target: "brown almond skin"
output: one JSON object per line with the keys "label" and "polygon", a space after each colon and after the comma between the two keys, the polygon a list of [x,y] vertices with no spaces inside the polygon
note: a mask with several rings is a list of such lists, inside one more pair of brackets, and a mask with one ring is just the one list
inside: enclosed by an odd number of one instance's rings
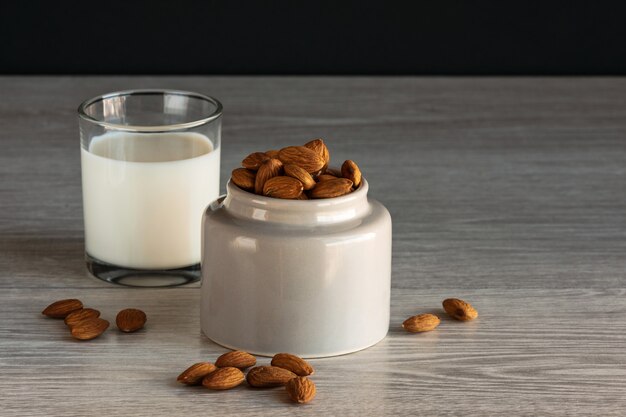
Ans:
{"label": "brown almond skin", "polygon": [[336,178],[338,179],[327,180],[319,182],[317,184],[310,192],[309,196],[312,198],[329,198],[338,197],[350,193],[352,190],[353,183],[349,180],[344,178]]}
{"label": "brown almond skin", "polygon": [[147,319],[146,314],[142,311],[138,309],[129,308],[120,311],[116,317],[116,324],[120,331],[127,333],[134,332],[144,327]]}
{"label": "brown almond skin", "polygon": [[254,152],[246,157],[242,162],[242,166],[253,171],[257,171],[263,162],[269,158],[265,153],[261,152]]}
{"label": "brown almond skin", "polygon": [[309,379],[305,377],[300,376],[292,379],[287,382],[286,386],[286,390],[291,400],[300,404],[304,404],[309,402],[315,398],[316,392],[316,387],[314,383]]}
{"label": "brown almond skin", "polygon": [[257,172],[255,182],[254,191],[256,194],[263,195],[263,188],[266,182],[270,179],[277,176],[282,175],[283,171],[283,164],[280,160],[276,159],[268,159],[262,163]]}
{"label": "brown almond skin", "polygon": [[76,299],[63,299],[55,302],[46,307],[42,312],[42,314],[48,317],[53,318],[64,318],[68,315],[74,311],[79,310],[83,308],[83,304],[80,300]]}
{"label": "brown almond skin", "polygon": [[338,177],[328,174],[322,174],[316,177],[317,181],[317,182],[321,182],[331,180],[338,179]]}
{"label": "brown almond skin", "polygon": [[478,316],[478,312],[468,303],[460,299],[452,298],[444,300],[442,304],[444,309],[449,316],[457,320],[464,321],[470,321],[476,319]]}
{"label": "brown almond skin", "polygon": [[287,353],[278,353],[272,358],[271,365],[286,369],[290,371],[299,376],[306,376],[314,374],[314,369],[308,362],[301,358],[295,355]]}
{"label": "brown almond skin", "polygon": [[91,340],[99,336],[106,331],[110,323],[106,320],[99,318],[92,318],[80,322],[71,327],[71,333],[74,338],[80,340]]}
{"label": "brown almond skin", "polygon": [[84,320],[89,319],[96,318],[100,317],[100,311],[94,309],[88,308],[81,308],[83,309],[73,311],[64,318],[64,323],[70,327]]}
{"label": "brown almond skin", "polygon": [[330,154],[328,149],[322,139],[315,139],[306,143],[304,146],[315,151],[317,153],[322,157],[324,161],[324,165],[323,170],[328,166],[330,159]]}
{"label": "brown almond skin", "polygon": [[243,373],[240,369],[233,367],[226,367],[222,368],[219,368],[205,376],[202,381],[202,385],[207,388],[214,390],[224,390],[231,389],[241,384],[246,379]]}
{"label": "brown almond skin", "polygon": [[286,199],[296,199],[303,193],[303,187],[302,183],[294,178],[285,176],[275,176],[264,183],[263,194],[270,197]]}
{"label": "brown almond skin", "polygon": [[435,329],[440,323],[440,319],[436,315],[430,314],[420,314],[408,318],[403,322],[402,326],[406,331],[414,333],[431,331]]}
{"label": "brown almond skin", "polygon": [[216,360],[215,365],[218,367],[233,367],[241,369],[245,369],[252,366],[256,365],[256,358],[252,355],[246,352],[242,351],[232,351],[226,353],[222,355]]}
{"label": "brown almond skin", "polygon": [[319,172],[324,166],[325,162],[323,157],[313,150],[303,146],[290,146],[280,150],[278,155],[280,160],[286,165],[291,164],[299,166],[311,174]]}
{"label": "brown almond skin", "polygon": [[209,362],[200,362],[192,365],[184,371],[177,377],[177,381],[183,384],[188,385],[197,385],[201,384],[205,376],[218,369],[215,365]]}
{"label": "brown almond skin", "polygon": [[278,158],[278,155],[279,151],[277,150],[269,150],[264,153],[270,158]]}
{"label": "brown almond skin", "polygon": [[284,172],[286,176],[292,177],[299,180],[303,185],[303,190],[309,190],[313,188],[316,184],[316,183],[312,176],[306,170],[296,165],[290,164],[284,166]]}
{"label": "brown almond skin", "polygon": [[231,174],[231,178],[232,182],[240,188],[247,191],[254,191],[255,185],[256,174],[254,171],[244,168],[238,168],[233,170]]}
{"label": "brown almond skin", "polygon": [[249,370],[246,378],[249,385],[253,387],[272,387],[283,386],[290,380],[296,377],[297,375],[290,371],[276,366],[258,366]]}
{"label": "brown almond skin", "polygon": [[355,162],[351,160],[347,160],[342,164],[341,171],[341,176],[348,179],[352,181],[355,188],[359,187],[361,183],[362,176],[361,172],[359,168]]}

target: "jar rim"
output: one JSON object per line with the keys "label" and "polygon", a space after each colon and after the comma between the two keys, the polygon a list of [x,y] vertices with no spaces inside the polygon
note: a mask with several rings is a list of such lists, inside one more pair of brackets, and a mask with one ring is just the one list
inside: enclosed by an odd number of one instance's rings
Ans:
{"label": "jar rim", "polygon": [[241,189],[229,180],[227,184],[227,195],[221,203],[225,208],[227,212],[238,218],[260,222],[305,227],[310,227],[334,224],[357,219],[367,215],[370,210],[367,196],[369,187],[366,180],[362,178],[362,182],[358,189],[346,195],[331,198],[304,200],[294,200],[274,198],[255,194]]}

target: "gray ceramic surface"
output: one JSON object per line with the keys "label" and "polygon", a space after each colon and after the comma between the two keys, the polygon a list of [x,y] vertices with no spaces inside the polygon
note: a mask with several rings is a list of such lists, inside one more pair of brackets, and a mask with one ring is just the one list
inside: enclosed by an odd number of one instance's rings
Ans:
{"label": "gray ceramic surface", "polygon": [[369,347],[384,338],[389,328],[391,258],[391,218],[384,206],[367,197],[368,185],[365,179],[360,188],[352,193],[338,198],[302,201],[267,198],[243,191],[229,181],[226,197],[215,202],[205,212],[203,224],[201,327],[206,336],[224,346],[269,356],[279,352],[289,352],[305,357],[319,357],[345,354]]}

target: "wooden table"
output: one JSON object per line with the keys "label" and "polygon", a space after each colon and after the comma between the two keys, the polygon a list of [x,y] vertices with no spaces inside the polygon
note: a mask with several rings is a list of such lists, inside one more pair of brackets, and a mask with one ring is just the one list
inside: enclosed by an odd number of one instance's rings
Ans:
{"label": "wooden table", "polygon": [[[232,77],[2,77],[0,89],[0,414],[25,416],[290,415],[295,412],[304,415],[624,415],[626,411],[626,78],[402,78]],[[222,185],[244,154],[256,149],[275,148],[320,136],[326,138],[336,161],[351,157],[359,162],[370,183],[371,195],[388,206],[394,221],[392,316],[388,338],[368,350],[345,356],[312,361],[319,394],[313,403],[299,407],[289,402],[283,389],[253,390],[243,386],[225,393],[177,385],[175,376],[193,361],[213,360],[226,350],[204,338],[198,326],[199,285],[170,289],[132,289],[114,286],[86,276],[83,258],[83,230],[76,107],[83,99],[108,91],[141,87],[193,89],[222,99],[224,106]],[[87,344],[72,340],[61,322],[43,318],[39,312],[51,301],[76,296],[114,321],[115,312],[130,305],[145,310],[150,318],[145,331],[130,335],[111,330]],[[422,312],[441,312],[441,300],[454,296],[466,299],[478,308],[480,319],[466,324],[443,318],[438,330],[424,334],[407,334],[400,326],[405,317]]]}

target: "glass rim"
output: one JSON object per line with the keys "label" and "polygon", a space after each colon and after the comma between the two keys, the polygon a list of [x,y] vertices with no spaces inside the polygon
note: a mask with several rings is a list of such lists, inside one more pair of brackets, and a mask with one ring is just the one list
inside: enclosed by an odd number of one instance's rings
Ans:
{"label": "glass rim", "polygon": [[[220,101],[213,97],[194,92],[181,90],[169,89],[132,89],[112,92],[96,96],[86,100],[81,103],[78,108],[78,116],[82,119],[106,128],[122,131],[139,132],[162,132],[189,129],[195,127],[211,122],[219,118],[222,114],[223,107]],[[206,117],[182,123],[161,125],[130,125],[107,122],[93,117],[86,113],[87,108],[99,102],[116,97],[129,96],[137,96],[139,95],[176,95],[196,98],[211,103],[216,107],[214,111]]]}

